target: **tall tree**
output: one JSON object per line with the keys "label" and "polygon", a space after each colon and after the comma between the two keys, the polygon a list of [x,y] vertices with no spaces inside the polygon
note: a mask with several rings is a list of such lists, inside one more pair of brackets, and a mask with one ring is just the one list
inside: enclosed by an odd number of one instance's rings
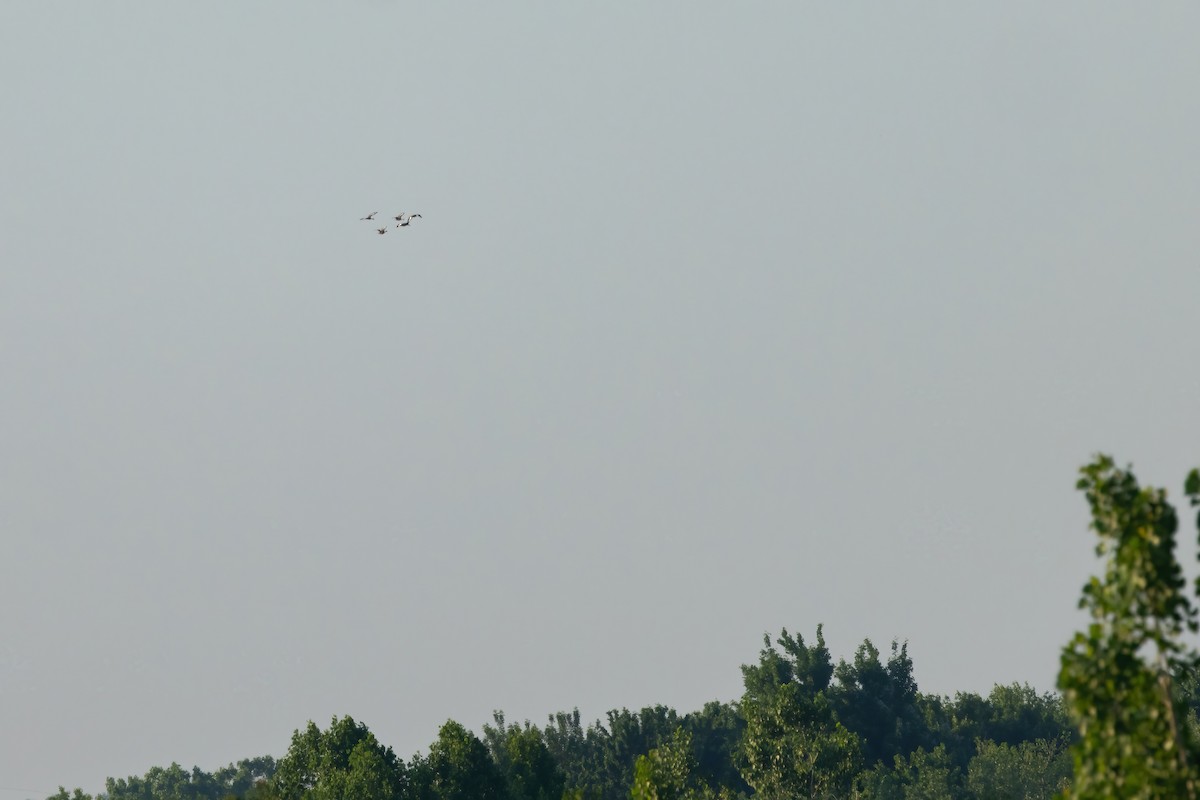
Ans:
{"label": "tall tree", "polygon": [[758,665],[742,666],[746,691],[740,707],[746,722],[740,750],[741,771],[745,780],[763,800],[779,800],[802,797],[814,798],[847,790],[861,763],[860,741],[837,720],[825,692],[833,672],[832,663],[819,625],[816,645],[806,646],[801,636],[791,637],[785,628],[777,641],[782,651],[776,650],[767,635]]}
{"label": "tall tree", "polygon": [[281,800],[403,800],[406,783],[406,768],[390,747],[384,748],[366,726],[347,716],[342,718],[334,717],[329,728],[323,732],[311,720],[304,731],[295,730],[288,752],[278,763],[271,787]]}
{"label": "tall tree", "polygon": [[505,800],[506,790],[504,778],[482,741],[459,723],[449,720],[441,727],[437,739],[431,746],[427,757],[414,759],[410,769],[414,800]]}
{"label": "tall tree", "polygon": [[710,700],[701,710],[687,714],[681,719],[681,730],[685,731],[692,737],[692,748],[696,761],[695,767],[697,778],[715,793],[724,787],[736,794],[750,795],[751,789],[737,769],[738,747],[746,725],[745,721],[734,704]]}
{"label": "tall tree", "polygon": [[690,800],[699,796],[698,785],[694,774],[696,763],[692,750],[691,734],[677,728],[671,740],[637,758],[631,792],[631,800]]}
{"label": "tall tree", "polygon": [[904,800],[952,800],[960,795],[961,775],[951,762],[945,748],[939,745],[929,752],[920,747],[906,758],[897,756],[895,760],[895,771],[900,776]]}
{"label": "tall tree", "polygon": [[[228,798],[240,798],[262,793],[262,785],[271,778],[275,770],[275,761],[270,755],[242,760],[209,773],[195,766],[189,771],[174,763],[167,767],[153,767],[143,776],[130,776],[126,778],[107,778],[105,790],[100,796],[108,800],[224,800]],[[90,796],[77,789],[74,795],[64,796],[65,789],[60,786],[60,791],[47,800],[90,800]]]}
{"label": "tall tree", "polygon": [[1071,759],[1067,744],[1063,740],[1023,741],[1016,745],[1002,744],[986,740],[978,742],[977,753],[970,762],[967,772],[967,787],[974,797],[984,800],[1048,800],[1068,788],[1072,771]]}
{"label": "tall tree", "polygon": [[663,705],[657,705],[634,712],[624,708],[608,711],[605,724],[595,724],[588,730],[589,739],[594,740],[593,751],[598,782],[595,787],[605,800],[623,800],[627,797],[637,758],[670,741],[681,720],[673,709]]}
{"label": "tall tree", "polygon": [[1068,718],[1061,697],[1054,693],[1039,693],[1029,685],[1015,683],[1008,685],[996,685],[986,697],[973,692],[960,692],[949,698],[931,695],[919,695],[917,702],[932,743],[943,744],[956,767],[964,771],[977,751],[977,742],[985,741],[1014,745],[1039,739],[1072,741],[1077,733]]}
{"label": "tall tree", "polygon": [[834,671],[831,657],[823,637],[823,625],[817,625],[815,645],[806,645],[802,635],[792,635],[784,628],[776,642],[781,650],[776,649],[768,633],[763,636],[764,645],[757,665],[741,665],[745,693],[744,698],[754,701],[771,696],[782,686],[795,685],[802,696],[813,698],[828,688]]}
{"label": "tall tree", "polygon": [[930,743],[928,728],[917,705],[917,686],[913,673],[913,663],[907,652],[907,644],[892,643],[890,656],[886,665],[880,661],[878,649],[868,639],[858,648],[853,662],[840,661],[835,671],[836,682],[830,690],[831,700],[838,719],[862,740],[864,758],[868,764],[878,761],[890,764],[896,755],[907,755],[919,746]]}
{"label": "tall tree", "polygon": [[1060,696],[1054,693],[1039,693],[1029,684],[1012,683],[1007,685],[996,684],[987,697],[987,714],[983,729],[976,734],[976,738],[982,738],[1012,745],[1039,740],[1050,741],[1073,738],[1074,732]]}
{"label": "tall tree", "polygon": [[550,716],[547,724],[543,730],[543,739],[550,753],[564,774],[568,789],[582,791],[592,783],[592,753],[586,730],[581,722],[581,716],[578,708],[574,708],[571,712],[558,712]]}
{"label": "tall tree", "polygon": [[[1173,687],[1173,675],[1193,668],[1197,658],[1182,645],[1183,633],[1197,631],[1196,611],[1184,593],[1185,580],[1174,552],[1178,518],[1163,489],[1140,487],[1130,468],[1118,469],[1110,456],[1102,455],[1082,468],[1077,486],[1086,496],[1092,515],[1091,529],[1100,537],[1095,552],[1104,559],[1104,576],[1089,579],[1079,605],[1089,611],[1092,621],[1085,632],[1078,632],[1062,653],[1059,683],[1069,712],[1081,734],[1073,748],[1075,781],[1067,796],[1085,798],[1196,798],[1197,749],[1184,724],[1184,706]],[[1185,493],[1195,502],[1200,495],[1200,474],[1194,469],[1185,482]]]}
{"label": "tall tree", "polygon": [[221,797],[242,797],[252,792],[255,788],[271,779],[276,771],[276,760],[270,756],[244,759],[217,770],[213,774],[215,781],[221,788]]}
{"label": "tall tree", "polygon": [[60,785],[57,793],[48,796],[45,800],[94,800],[93,796],[83,792],[81,788],[75,788],[72,792],[68,792],[65,787]]}
{"label": "tall tree", "polygon": [[505,780],[509,800],[560,800],[565,787],[565,778],[545,742],[541,731],[526,721],[523,726],[506,724],[503,712],[495,711],[493,717],[496,726],[484,724],[483,729],[485,742],[493,760],[498,766]]}

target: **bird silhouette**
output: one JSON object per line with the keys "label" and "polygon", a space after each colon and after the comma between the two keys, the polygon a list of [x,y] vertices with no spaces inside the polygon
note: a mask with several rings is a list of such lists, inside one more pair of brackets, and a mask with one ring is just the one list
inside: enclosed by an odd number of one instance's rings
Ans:
{"label": "bird silhouette", "polygon": [[[395,228],[407,227],[411,225],[414,219],[421,218],[422,214],[409,212],[401,212],[392,218],[396,221]],[[359,219],[363,220],[372,220],[380,212],[375,211]],[[375,229],[378,235],[382,235],[388,232],[386,224],[384,227]]]}

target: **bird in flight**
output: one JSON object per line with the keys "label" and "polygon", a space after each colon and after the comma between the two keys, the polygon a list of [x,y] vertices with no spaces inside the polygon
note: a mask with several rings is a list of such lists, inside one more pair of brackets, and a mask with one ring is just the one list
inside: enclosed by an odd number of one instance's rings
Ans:
{"label": "bird in flight", "polygon": [[[413,220],[417,218],[422,218],[420,213],[402,212],[393,217],[396,221],[395,228],[405,227],[410,226]],[[381,212],[375,211],[366,216],[358,219],[363,220],[374,220],[376,215]],[[382,235],[388,232],[388,228],[385,224],[384,227],[375,229],[377,234]]]}

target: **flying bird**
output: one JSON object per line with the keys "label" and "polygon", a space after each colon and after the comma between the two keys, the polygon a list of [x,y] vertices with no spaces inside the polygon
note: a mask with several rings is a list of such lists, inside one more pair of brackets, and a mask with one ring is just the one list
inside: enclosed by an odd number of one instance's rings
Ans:
{"label": "flying bird", "polygon": [[[415,218],[422,218],[420,213],[401,212],[394,217],[396,221],[395,228],[405,227],[409,226]],[[364,217],[359,220],[374,220],[379,211],[374,211]],[[385,224],[383,227],[375,229],[377,234],[382,235],[386,234],[389,230]]]}

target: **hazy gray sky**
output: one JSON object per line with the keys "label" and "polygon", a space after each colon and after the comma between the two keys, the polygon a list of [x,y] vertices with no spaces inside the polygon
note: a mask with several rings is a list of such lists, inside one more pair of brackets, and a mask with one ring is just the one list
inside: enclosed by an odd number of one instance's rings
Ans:
{"label": "hazy gray sky", "polygon": [[[1094,560],[1074,470],[1100,449],[1175,492],[1198,457],[1200,248],[1200,7],[1190,3],[914,3],[884,7],[790,3],[406,4],[388,2],[104,3],[11,0],[0,4],[0,797],[17,800],[176,762],[211,769],[247,756],[284,753],[293,728],[351,713],[407,759],[451,716],[477,731],[495,709],[535,721],[578,704],[585,717],[661,702],[685,711],[741,694],[739,665],[756,659],[763,632],[825,630],[834,657],[850,657],[860,640],[907,639],[922,691],[987,690],[998,681],[1053,688],[1059,650],[1080,622],[1074,603]],[[380,238],[359,216],[421,211],[413,227]]]}

